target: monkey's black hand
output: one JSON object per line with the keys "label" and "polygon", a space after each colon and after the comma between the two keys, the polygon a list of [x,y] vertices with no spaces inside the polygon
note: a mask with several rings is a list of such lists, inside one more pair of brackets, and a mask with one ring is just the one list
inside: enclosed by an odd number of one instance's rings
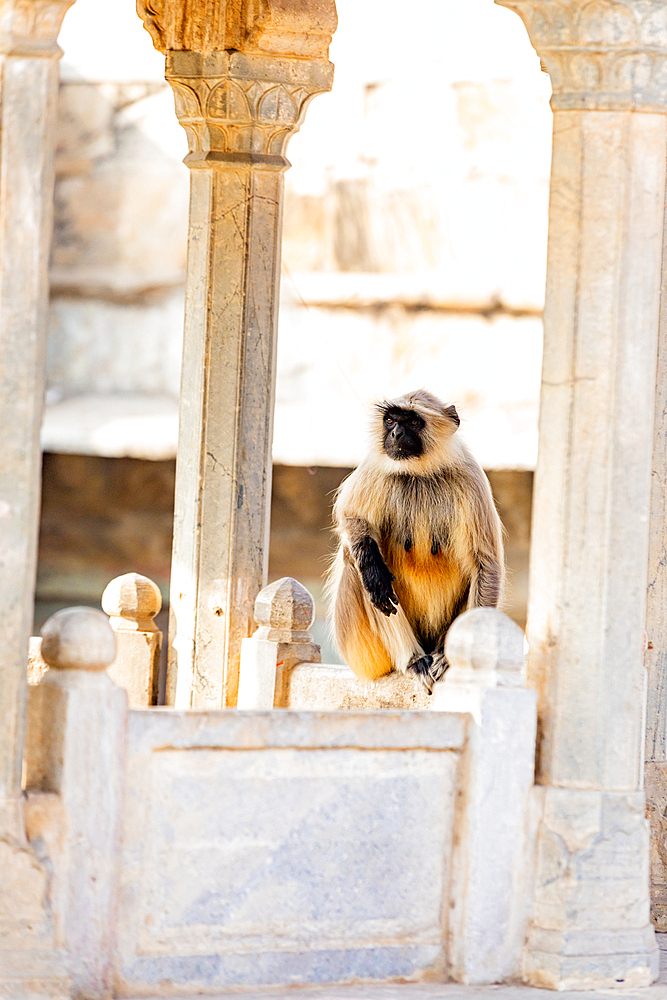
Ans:
{"label": "monkey's black hand", "polygon": [[364,587],[373,605],[385,615],[390,616],[397,613],[398,599],[393,590],[392,583],[395,578],[390,572],[383,559],[378,546],[373,538],[367,536],[354,546],[353,552],[358,565]]}

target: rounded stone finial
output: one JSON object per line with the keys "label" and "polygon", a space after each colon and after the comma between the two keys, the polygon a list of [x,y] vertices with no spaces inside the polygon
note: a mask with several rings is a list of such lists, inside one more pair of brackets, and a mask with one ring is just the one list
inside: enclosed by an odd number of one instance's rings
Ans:
{"label": "rounded stone finial", "polygon": [[521,684],[526,645],[524,634],[518,625],[502,612],[494,608],[474,608],[460,615],[452,624],[447,634],[445,646],[445,654],[451,666],[460,669],[486,672],[497,671],[500,683],[510,686]]}
{"label": "rounded stone finial", "polygon": [[116,657],[116,642],[114,633],[105,614],[101,611],[86,607],[74,607],[61,610],[49,617],[41,631],[42,638],[41,653],[43,659],[51,668],[90,671],[105,671]]}
{"label": "rounded stone finial", "polygon": [[160,591],[156,584],[148,578],[136,573],[127,573],[112,580],[104,590],[101,603],[104,611],[115,619],[123,619],[122,623],[114,622],[115,629],[137,630],[140,622],[142,631],[154,631],[156,627],[152,620],[162,607],[162,599]]}
{"label": "rounded stone finial", "polygon": [[294,632],[307,632],[314,620],[314,602],[310,592],[296,580],[286,577],[274,582],[262,590],[256,598],[254,613],[257,626],[275,630]]}

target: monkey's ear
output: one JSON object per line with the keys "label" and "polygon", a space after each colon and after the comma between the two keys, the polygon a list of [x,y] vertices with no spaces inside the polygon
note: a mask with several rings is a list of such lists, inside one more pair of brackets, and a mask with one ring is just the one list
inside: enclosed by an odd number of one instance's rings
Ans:
{"label": "monkey's ear", "polygon": [[455,405],[451,405],[446,407],[444,412],[452,422],[456,424],[457,427],[460,426],[460,419],[457,412]]}

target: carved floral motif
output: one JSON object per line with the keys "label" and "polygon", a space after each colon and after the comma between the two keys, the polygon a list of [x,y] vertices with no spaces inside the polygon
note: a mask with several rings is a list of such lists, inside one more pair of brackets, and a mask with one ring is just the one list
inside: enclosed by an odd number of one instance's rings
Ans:
{"label": "carved floral motif", "polygon": [[208,58],[204,63],[195,53],[181,52],[168,56],[166,78],[173,88],[177,117],[187,133],[190,152],[205,152],[283,156],[288,138],[300,127],[308,104],[315,95],[330,90],[333,68],[329,63],[280,60],[255,56],[249,59],[240,53],[222,53]]}
{"label": "carved floral motif", "polygon": [[614,110],[667,111],[667,4],[662,0],[591,0],[583,3],[579,0],[495,0],[498,4],[514,10],[524,21],[531,40],[553,85],[552,106],[556,109],[596,108]]}

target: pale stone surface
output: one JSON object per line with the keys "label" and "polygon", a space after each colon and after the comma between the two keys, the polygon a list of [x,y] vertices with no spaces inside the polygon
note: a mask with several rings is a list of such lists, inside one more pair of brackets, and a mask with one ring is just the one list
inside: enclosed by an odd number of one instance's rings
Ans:
{"label": "pale stone surface", "polygon": [[646,800],[646,812],[650,827],[650,859],[651,881],[650,889],[651,919],[657,930],[662,930],[667,924],[667,761],[646,759],[644,774],[644,789]]}
{"label": "pale stone surface", "polygon": [[170,979],[172,990],[258,984],[323,982],[354,978],[410,977],[444,970],[442,909],[446,896],[456,768],[463,735],[463,720],[429,713],[180,712],[163,710],[131,714],[123,859],[119,987],[125,993],[141,989],[159,990],[161,980]]}
{"label": "pale stone surface", "polygon": [[[485,986],[463,986],[457,983],[418,983],[357,984],[342,986],[300,988],[298,994],[299,1000],[543,1000],[550,995],[543,990],[517,984]],[[662,976],[660,982],[650,987],[636,989],[579,991],[566,990],[558,993],[558,1000],[607,1000],[611,997],[621,997],[625,1000],[663,1000],[667,994],[667,981]],[[295,994],[291,986],[280,989],[242,992],[245,1000],[291,1000]],[[234,994],[227,992],[210,995],[210,1000],[229,1000]],[[186,997],[175,997],[169,993],[170,1000],[186,1000]],[[160,998],[168,996],[162,992]]]}
{"label": "pale stone surface", "polygon": [[74,995],[95,998],[111,995],[113,981],[118,881],[116,868],[120,846],[121,810],[124,780],[127,721],[127,695],[105,675],[103,661],[111,662],[115,651],[114,635],[105,615],[92,609],[68,609],[53,616],[43,628],[45,657],[50,666],[39,685],[30,688],[26,749],[26,825],[31,842],[40,845],[53,874],[48,896],[58,920],[59,942],[65,953],[65,963],[72,982]]}
{"label": "pale stone surface", "polygon": [[662,5],[604,0],[583,6],[572,0],[496,0],[520,13],[553,84],[554,129],[539,456],[535,484],[528,625],[530,682],[539,693],[538,780],[546,787],[544,817],[540,828],[534,922],[526,949],[524,973],[533,984],[559,988],[649,984],[657,972],[657,953],[648,911],[648,846],[642,780],[645,673],[643,664],[653,427],[663,241],[667,125],[664,74],[667,52],[667,28]]}
{"label": "pale stone surface", "polygon": [[463,767],[466,775],[462,786],[453,855],[449,926],[450,975],[462,983],[496,982],[518,973],[532,902],[535,837],[539,815],[533,796],[536,726],[536,693],[524,688],[525,639],[521,629],[497,608],[476,608],[456,618],[447,635],[445,649],[450,666],[443,680],[435,685],[431,704],[435,710],[470,714]]}
{"label": "pale stone surface", "polygon": [[108,669],[108,675],[114,682],[127,691],[130,708],[142,708],[157,704],[160,651],[162,643],[162,635],[153,620],[161,609],[162,601],[160,590],[152,580],[137,573],[129,573],[110,581],[102,596],[102,608],[107,614],[115,634],[116,646],[116,657]]}
{"label": "pale stone surface", "polygon": [[655,404],[651,491],[649,560],[646,624],[648,646],[645,656],[647,672],[646,738],[645,749],[645,790],[647,801],[647,813],[651,826],[651,917],[656,929],[667,931],[667,852],[665,818],[667,803],[667,591],[667,552],[666,548],[667,500],[667,272],[663,263],[663,272]]}
{"label": "pale stone surface", "polygon": [[[482,315],[453,306],[440,309],[404,308],[385,298],[369,308],[349,308],[343,286],[337,305],[300,304],[301,286],[298,278],[283,277],[274,448],[274,460],[286,464],[355,465],[367,451],[367,407],[379,398],[391,398],[406,391],[406,386],[425,385],[442,397],[456,402],[462,418],[462,433],[484,469],[533,469],[537,452],[537,421],[543,325],[539,316],[524,315],[516,317],[499,312]],[[336,421],[330,419],[332,405],[336,412]]]}
{"label": "pale stone surface", "polygon": [[471,680],[483,686],[525,687],[525,663],[527,646],[523,632],[509,617],[498,609],[481,607],[465,612],[457,617],[447,633],[446,642],[446,653],[450,666],[448,680]]}
{"label": "pale stone surface", "polygon": [[85,607],[74,607],[58,611],[47,620],[42,629],[41,656],[50,668],[64,670],[105,671],[113,661],[116,654],[116,640],[106,615],[99,611]]}
{"label": "pale stone surface", "polygon": [[374,681],[363,681],[356,677],[347,665],[338,664],[300,663],[290,672],[288,679],[287,707],[294,710],[357,709],[426,709],[431,707],[431,699],[421,684],[417,684],[414,679],[397,672],[393,672]]}
{"label": "pale stone surface", "polygon": [[52,402],[46,406],[41,438],[43,450],[51,452],[80,455],[98,455],[108,457],[146,458],[158,461],[176,457],[178,434],[178,401],[176,396],[146,396],[133,393],[107,395],[87,394]]}
{"label": "pale stone surface", "polygon": [[154,298],[128,295],[130,302],[115,301],[108,296],[101,300],[90,295],[73,298],[71,292],[52,299],[49,313],[48,400],[52,404],[63,398],[89,394],[128,395],[128,414],[132,414],[132,396],[177,398],[180,380],[184,297],[182,289],[168,288]]}
{"label": "pale stone surface", "polygon": [[255,622],[258,626],[252,637],[242,640],[242,648],[237,706],[246,709],[264,709],[274,707],[287,707],[289,703],[290,672],[299,663],[317,663],[321,661],[320,647],[314,643],[310,629],[315,617],[314,602],[310,592],[293,578],[284,577],[264,588],[257,596],[254,609]]}
{"label": "pale stone surface", "polygon": [[547,788],[544,793],[544,813],[538,835],[538,857],[534,920],[524,958],[524,973],[534,985],[559,989],[591,989],[618,985],[641,986],[654,981],[658,973],[658,952],[652,925],[648,922],[649,900],[649,830],[644,815],[644,793],[623,793]]}

